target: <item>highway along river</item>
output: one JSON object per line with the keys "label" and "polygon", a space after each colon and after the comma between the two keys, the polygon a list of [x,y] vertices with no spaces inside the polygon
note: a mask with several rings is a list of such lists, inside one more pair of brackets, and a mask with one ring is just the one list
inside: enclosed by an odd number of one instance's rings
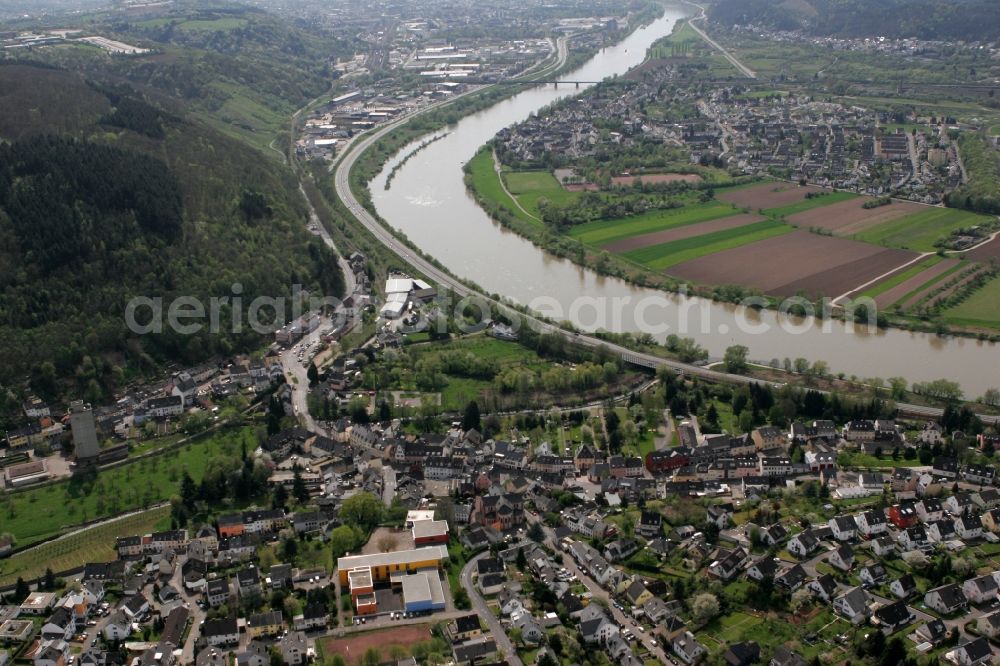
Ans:
{"label": "highway along river", "polygon": [[[485,289],[560,320],[568,320],[585,330],[649,332],[662,341],[670,333],[694,338],[715,357],[721,357],[727,345],[746,344],[753,360],[800,358],[826,361],[831,371],[867,378],[901,376],[915,382],[947,377],[960,383],[969,397],[980,395],[987,387],[1000,385],[1000,348],[971,339],[945,338],[896,330],[872,332],[849,329],[839,322],[804,324],[775,312],[754,310],[639,288],[617,279],[607,278],[549,254],[491,220],[466,192],[461,166],[500,130],[523,120],[533,112],[561,98],[579,93],[585,86],[547,84],[528,89],[448,128],[449,134],[416,153],[395,173],[389,190],[383,187],[391,169],[425,139],[417,139],[392,158],[370,186],[375,207],[386,221],[459,277],[470,279]],[[577,70],[563,75],[565,80],[594,81],[621,74],[642,61],[649,45],[671,31],[674,23],[685,15],[681,8],[668,8],[663,18],[635,31],[619,45],[607,48]]]}

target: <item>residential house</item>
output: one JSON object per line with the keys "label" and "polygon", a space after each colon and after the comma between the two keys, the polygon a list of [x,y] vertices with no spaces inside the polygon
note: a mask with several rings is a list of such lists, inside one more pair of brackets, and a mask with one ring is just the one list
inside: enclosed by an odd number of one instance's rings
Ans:
{"label": "residential house", "polygon": [[749,666],[757,662],[760,658],[760,647],[755,641],[745,641],[731,644],[723,656],[723,659],[727,666]]}
{"label": "residential house", "polygon": [[53,640],[43,640],[35,651],[32,658],[34,666],[64,666],[69,663],[71,653],[69,644],[64,639],[57,639]]}
{"label": "residential house", "polygon": [[972,540],[982,538],[982,524],[980,520],[977,516],[963,515],[956,518],[954,522],[955,530],[958,536],[965,540]]}
{"label": "residential house", "polygon": [[970,464],[962,468],[961,475],[966,482],[979,485],[992,485],[996,476],[996,469],[988,465],[980,465]]}
{"label": "residential house", "polygon": [[54,640],[58,639],[69,640],[74,635],[76,627],[73,616],[69,609],[62,607],[57,607],[52,614],[41,627],[40,636],[45,640]]}
{"label": "residential house", "polygon": [[863,584],[870,587],[882,584],[887,578],[887,573],[884,566],[880,563],[875,562],[862,568],[859,572],[859,578]]}
{"label": "residential house", "polygon": [[281,633],[284,626],[282,614],[279,610],[270,612],[253,614],[247,619],[247,635],[252,638],[259,638],[275,636]]}
{"label": "residential house", "polygon": [[788,542],[786,547],[789,552],[801,559],[805,559],[815,550],[819,547],[819,541],[813,536],[812,532],[807,530],[800,533],[792,537]]}
{"label": "residential house", "polygon": [[973,501],[976,505],[978,510],[983,511],[988,511],[1000,507],[1000,491],[993,488],[988,488],[973,494],[972,497]]}
{"label": "residential house", "polygon": [[962,591],[966,599],[973,604],[980,604],[992,601],[997,599],[998,589],[997,583],[992,574],[988,574],[965,580],[962,584]]}
{"label": "residential house", "polygon": [[976,628],[979,633],[989,638],[997,638],[1000,634],[1000,610],[993,613],[979,617],[976,624]]}
{"label": "residential house", "polygon": [[205,620],[201,627],[201,636],[209,645],[214,647],[236,645],[239,643],[239,634],[236,618],[223,618],[212,620]]}
{"label": "residential house", "polygon": [[834,578],[829,574],[822,574],[816,579],[808,583],[807,589],[826,603],[830,603],[838,595],[838,587]]}
{"label": "residential house", "polygon": [[605,643],[613,637],[619,635],[620,630],[617,624],[601,613],[598,617],[581,622],[579,629],[582,637],[585,643],[590,644],[597,643],[601,644]]}
{"label": "residential house", "polygon": [[707,508],[706,517],[707,521],[713,523],[721,529],[727,528],[732,522],[734,511],[733,504],[715,504],[711,505]]}
{"label": "residential house", "polygon": [[916,635],[919,642],[926,642],[936,646],[945,640],[948,634],[948,628],[942,620],[938,619],[934,619],[925,623],[916,629]]}
{"label": "residential house", "polygon": [[828,524],[833,533],[833,536],[839,541],[847,541],[855,538],[857,533],[857,522],[850,516],[835,516],[828,521]]}
{"label": "residential house", "polygon": [[714,576],[724,581],[728,581],[736,577],[743,569],[743,565],[747,558],[747,553],[740,546],[730,551],[720,547],[716,560],[709,565],[709,572]]}
{"label": "residential house", "polygon": [[869,614],[868,602],[869,598],[867,592],[860,587],[854,587],[834,599],[833,606],[834,611],[842,616],[853,624],[857,625],[862,624],[866,621]]}
{"label": "residential house", "polygon": [[914,506],[921,521],[926,524],[932,522],[940,520],[944,517],[944,507],[938,499],[934,498],[925,498],[915,504]]}
{"label": "residential house", "polygon": [[892,540],[889,536],[881,536],[871,541],[871,546],[874,553],[879,556],[882,557],[892,554],[895,550],[895,546]]}
{"label": "residential house", "polygon": [[308,642],[303,632],[299,631],[292,631],[284,634],[278,642],[278,648],[285,666],[300,666],[307,663],[309,653]]}
{"label": "residential house", "polygon": [[913,577],[909,572],[901,576],[890,583],[890,592],[899,599],[906,599],[915,594],[917,590],[917,586]]}
{"label": "residential house", "polygon": [[213,608],[217,608],[222,605],[228,602],[230,597],[230,588],[229,581],[224,578],[220,578],[207,581],[205,591],[205,595],[208,605]]}
{"label": "residential house", "polygon": [[943,519],[931,523],[926,526],[926,531],[928,539],[932,542],[939,543],[955,538],[956,534],[955,527],[957,522],[950,519]]}
{"label": "residential house", "polygon": [[773,579],[778,570],[778,565],[774,558],[766,556],[754,562],[747,568],[747,577],[757,581],[762,581],[766,579]]}
{"label": "residential house", "polygon": [[135,594],[127,599],[122,609],[128,618],[134,622],[144,617],[150,610],[150,606],[148,600],[141,594]]}
{"label": "residential house", "polygon": [[904,601],[900,600],[880,607],[873,613],[873,619],[878,625],[892,633],[908,625],[914,621],[915,617],[911,612]]}
{"label": "residential house", "polygon": [[853,567],[854,561],[854,553],[852,547],[848,544],[843,544],[829,555],[828,562],[833,566],[844,571],[848,571]]}
{"label": "residential house", "polygon": [[977,509],[970,493],[963,492],[954,494],[946,499],[943,504],[946,510],[954,516],[958,516],[967,515]]}
{"label": "residential house", "polygon": [[957,612],[965,608],[967,604],[967,600],[963,593],[961,588],[955,583],[949,583],[928,591],[924,596],[924,603],[930,608],[942,614],[949,615]]}
{"label": "residential house", "polygon": [[888,511],[888,518],[898,529],[905,529],[913,526],[917,524],[919,517],[913,504],[908,503],[893,505]]}
{"label": "residential house", "polygon": [[328,615],[326,605],[322,603],[314,603],[305,605],[301,613],[293,616],[293,628],[297,631],[308,631],[316,629],[325,629],[328,623]]}
{"label": "residential house", "polygon": [[857,515],[855,519],[859,532],[866,538],[872,538],[885,533],[888,527],[885,515],[881,510],[877,511],[871,510]]}
{"label": "residential house", "polygon": [[779,645],[776,649],[768,666],[807,666],[807,663],[802,656],[792,651],[784,645]]}
{"label": "residential house", "polygon": [[785,527],[780,522],[760,530],[759,533],[762,542],[769,546],[777,546],[787,538],[788,533]]}
{"label": "residential house", "polygon": [[651,539],[662,536],[663,532],[662,523],[662,515],[655,511],[650,511],[642,510],[640,516],[639,522],[635,529],[635,533],[647,539]]}
{"label": "residential house", "polygon": [[992,509],[985,512],[981,517],[981,523],[984,528],[995,534],[1000,532],[1000,509]]}
{"label": "residential house", "polygon": [[807,574],[800,564],[795,564],[775,576],[774,580],[776,586],[790,592],[801,586],[807,579]]}
{"label": "residential house", "polygon": [[959,666],[978,666],[992,663],[993,659],[993,652],[988,640],[984,637],[979,637],[954,649],[954,659]]}
{"label": "residential house", "polygon": [[105,640],[109,642],[125,641],[132,632],[132,623],[125,615],[123,611],[119,609],[112,614],[108,619],[102,631]]}
{"label": "residential house", "polygon": [[706,648],[698,642],[694,635],[689,631],[685,631],[673,640],[672,647],[673,652],[686,664],[696,664],[707,652]]}
{"label": "residential house", "polygon": [[923,526],[918,525],[902,530],[899,534],[899,542],[905,551],[916,550],[926,545],[928,541],[926,531]]}

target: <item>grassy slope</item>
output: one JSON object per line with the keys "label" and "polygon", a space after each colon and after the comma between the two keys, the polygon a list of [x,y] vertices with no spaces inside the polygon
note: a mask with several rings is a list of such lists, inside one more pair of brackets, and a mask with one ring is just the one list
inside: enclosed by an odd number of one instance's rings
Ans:
{"label": "grassy slope", "polygon": [[5,501],[2,508],[3,530],[12,533],[21,547],[56,535],[77,524],[137,509],[166,500],[179,492],[179,480],[185,469],[196,482],[200,480],[209,461],[218,456],[230,456],[237,465],[240,452],[240,442],[245,441],[250,451],[256,446],[256,438],[250,428],[218,434],[208,439],[101,473],[97,480],[77,478],[12,494]]}
{"label": "grassy slope", "polygon": [[157,529],[168,529],[170,525],[170,507],[160,507],[83,530],[79,533],[41,545],[35,549],[15,554],[0,564],[0,585],[13,584],[19,576],[28,579],[43,576],[47,567],[58,572],[69,570],[90,562],[102,562],[116,559],[115,543],[118,536],[144,534]]}

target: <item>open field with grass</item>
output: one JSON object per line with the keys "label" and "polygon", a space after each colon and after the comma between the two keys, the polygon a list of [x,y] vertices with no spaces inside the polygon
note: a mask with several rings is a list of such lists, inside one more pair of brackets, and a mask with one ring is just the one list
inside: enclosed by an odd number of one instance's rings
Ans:
{"label": "open field with grass", "polygon": [[159,529],[168,529],[170,524],[170,507],[163,506],[85,529],[79,532],[41,545],[36,548],[15,554],[8,559],[0,561],[0,586],[14,583],[19,576],[27,580],[42,576],[49,567],[55,572],[71,570],[90,562],[102,562],[117,559],[115,545],[117,536],[140,535]]}
{"label": "open field with grass", "polygon": [[526,210],[533,215],[540,217],[538,205],[541,200],[546,200],[552,203],[562,205],[571,202],[581,195],[577,192],[567,191],[556,179],[551,173],[540,171],[530,172],[506,172],[502,174],[508,189]]}
{"label": "open field with grass", "polygon": [[541,222],[526,214],[518,206],[514,199],[505,192],[495,170],[492,154],[489,150],[482,150],[468,163],[469,175],[473,189],[484,199],[504,208],[518,219],[534,226],[542,226]]}
{"label": "open field with grass", "polygon": [[707,221],[737,214],[741,211],[729,205],[713,201],[702,204],[696,204],[672,209],[652,211],[624,219],[601,220],[577,226],[570,231],[570,236],[588,245],[602,246],[635,236]]}
{"label": "open field with grass", "polygon": [[733,229],[723,230],[694,237],[644,248],[625,253],[627,258],[656,270],[662,270],[674,265],[751,244],[791,232],[793,228],[777,220],[766,219],[762,221]]}
{"label": "open field with grass", "polygon": [[196,482],[200,480],[209,461],[219,456],[239,457],[242,442],[252,451],[258,444],[251,428],[224,430],[201,441],[189,443],[181,447],[101,472],[97,475],[75,476],[68,480],[6,495],[0,506],[3,531],[13,533],[19,546],[23,547],[64,532],[78,524],[142,508],[168,499],[179,492],[179,481],[185,469]]}
{"label": "open field with grass", "polygon": [[1000,328],[1000,278],[995,278],[958,305],[944,311],[943,315],[948,322],[958,325],[991,328]]}
{"label": "open field with grass", "polygon": [[883,223],[855,236],[857,240],[890,247],[896,247],[924,252],[936,251],[935,242],[945,238],[955,230],[988,222],[990,218],[978,214],[956,209],[933,207],[925,207],[922,211]]}

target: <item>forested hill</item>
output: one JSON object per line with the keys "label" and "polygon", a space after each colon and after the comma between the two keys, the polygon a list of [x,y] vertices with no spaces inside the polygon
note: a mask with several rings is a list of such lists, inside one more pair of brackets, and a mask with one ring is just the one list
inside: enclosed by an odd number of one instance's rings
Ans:
{"label": "forested hill", "polygon": [[135,295],[162,296],[165,303],[182,294],[203,298],[230,295],[233,283],[241,283],[246,303],[257,295],[289,296],[293,284],[340,296],[344,284],[334,256],[306,231],[307,212],[293,176],[276,160],[263,159],[259,152],[196,119],[163,110],[128,87],[111,88],[88,82],[76,73],[32,64],[1,64],[0,73],[0,281],[0,385],[31,375],[34,389],[47,394],[70,392],[98,402],[134,372],[156,371],[166,360],[193,363],[218,353],[259,348],[265,340],[252,332],[234,333],[225,325],[221,334],[133,336],[125,329],[123,313],[127,301]]}
{"label": "forested hill", "polygon": [[196,114],[221,129],[265,151],[276,135],[286,130],[289,116],[304,104],[327,91],[338,74],[333,65],[340,58],[351,57],[357,49],[365,48],[352,33],[332,32],[316,25],[306,25],[250,7],[200,1],[196,2],[174,2],[154,12],[97,15],[81,24],[89,31],[152,50],[141,57],[115,58],[94,47],[64,45],[36,50],[29,56],[85,75],[88,79],[109,83],[126,82],[163,105],[175,105],[187,114]]}
{"label": "forested hill", "polygon": [[929,40],[995,41],[1000,35],[1000,14],[996,0],[718,0],[709,11],[710,20],[726,25],[754,25],[784,30],[802,29],[816,35],[849,37],[880,36],[895,38],[913,37]]}

